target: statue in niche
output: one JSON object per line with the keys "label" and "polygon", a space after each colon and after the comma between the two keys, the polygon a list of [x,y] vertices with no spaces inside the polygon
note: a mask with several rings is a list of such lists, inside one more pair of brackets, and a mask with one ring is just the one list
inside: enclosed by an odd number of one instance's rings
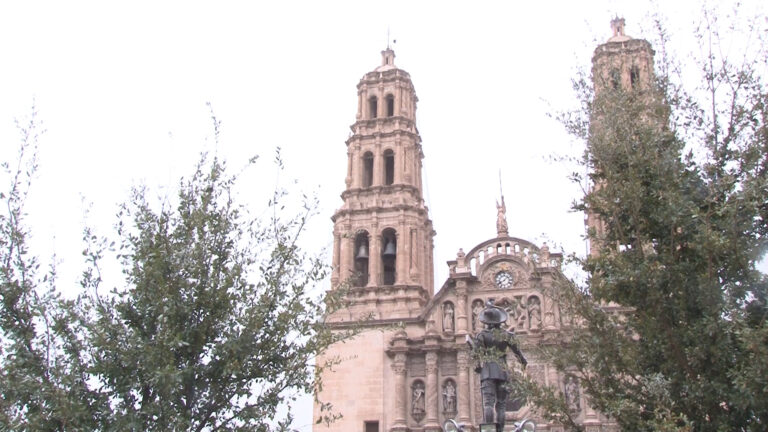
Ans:
{"label": "statue in niche", "polygon": [[543,301],[544,305],[544,325],[549,328],[554,327],[555,325],[555,316],[553,308],[554,307],[552,299],[544,295]]}
{"label": "statue in niche", "polygon": [[443,306],[443,332],[454,332],[454,309],[452,303],[446,302]]}
{"label": "statue in niche", "polygon": [[472,330],[475,332],[479,330],[478,319],[479,314],[483,311],[483,303],[480,299],[473,302],[472,313]]}
{"label": "statue in niche", "polygon": [[452,380],[448,380],[444,385],[442,394],[443,396],[443,402],[444,412],[450,414],[456,412],[456,388]]}
{"label": "statue in niche", "polygon": [[528,311],[531,329],[540,329],[542,321],[541,320],[541,315],[540,300],[534,296],[529,298],[528,303]]}
{"label": "statue in niche", "polygon": [[577,378],[571,375],[565,376],[564,385],[564,392],[566,403],[571,411],[575,413],[580,412],[580,393]]}
{"label": "statue in niche", "polygon": [[425,393],[424,384],[420,381],[418,381],[413,384],[412,389],[412,417],[417,421],[415,422],[419,422],[424,418],[425,414]]}

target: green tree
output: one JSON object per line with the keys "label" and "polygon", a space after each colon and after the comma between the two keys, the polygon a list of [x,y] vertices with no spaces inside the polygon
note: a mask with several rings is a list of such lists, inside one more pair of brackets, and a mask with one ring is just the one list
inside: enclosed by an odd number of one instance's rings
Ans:
{"label": "green tree", "polygon": [[[298,214],[287,215],[287,192],[278,188],[270,198],[266,218],[254,218],[232,198],[239,177],[228,174],[223,161],[203,156],[191,178],[181,180],[177,198],[158,203],[148,198],[147,188],[135,188],[129,202],[121,206],[114,243],[85,230],[87,266],[82,279],[82,291],[76,300],[63,300],[56,292],[54,278],[36,278],[37,262],[23,245],[29,233],[23,229],[23,191],[33,170],[17,169],[8,195],[2,195],[10,212],[2,217],[2,282],[0,376],[0,429],[27,430],[287,430],[293,417],[288,409],[283,416],[280,410],[302,393],[313,393],[325,364],[315,364],[316,356],[332,344],[356,332],[355,328],[333,332],[323,323],[322,316],[339,305],[343,289],[324,293],[319,288],[329,269],[320,257],[306,253],[299,240],[317,204],[305,196]],[[105,291],[100,268],[115,254],[122,265],[125,285]],[[283,167],[278,150],[276,161],[279,170]]]}
{"label": "green tree", "polygon": [[28,243],[29,232],[24,223],[24,206],[32,180],[37,170],[37,140],[42,131],[34,109],[29,120],[16,123],[21,136],[16,164],[2,163],[4,179],[8,189],[0,194],[4,209],[0,217],[0,430],[71,430],[94,429],[99,413],[106,409],[105,398],[87,385],[87,367],[84,360],[82,341],[78,334],[74,302],[61,299],[55,288],[56,280],[55,266],[41,276],[39,261],[30,254]]}
{"label": "green tree", "polygon": [[[598,214],[605,231],[590,231],[589,239],[600,247],[597,255],[577,260],[588,276],[585,285],[565,280],[554,294],[579,324],[561,347],[549,347],[544,353],[562,373],[575,376],[593,407],[615,419],[624,430],[759,431],[768,429],[768,326],[766,322],[766,276],[755,268],[766,250],[768,230],[768,94],[766,90],[766,22],[763,16],[751,19],[748,25],[730,27],[721,35],[715,13],[706,13],[699,31],[705,57],[700,63],[702,78],[692,90],[677,82],[677,69],[661,62],[653,88],[644,91],[609,87],[595,95],[587,78],[575,82],[583,110],[562,116],[566,127],[587,144],[583,160],[594,186],[575,206],[575,210]],[[582,426],[557,391],[528,382],[526,390],[547,416],[580,431]],[[738,57],[724,37],[744,30],[749,44]]]}

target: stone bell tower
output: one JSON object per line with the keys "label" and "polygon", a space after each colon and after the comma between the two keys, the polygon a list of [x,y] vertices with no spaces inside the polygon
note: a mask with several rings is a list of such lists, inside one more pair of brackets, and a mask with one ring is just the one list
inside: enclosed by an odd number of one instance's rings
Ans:
{"label": "stone bell tower", "polygon": [[[592,76],[595,102],[609,98],[613,102],[622,99],[616,97],[618,93],[631,94],[648,103],[648,107],[653,106],[654,84],[654,51],[648,41],[641,39],[636,39],[626,35],[624,30],[625,22],[624,18],[617,17],[610,21],[613,34],[607,41],[596,48],[592,58]],[[603,221],[594,213],[587,212],[585,223],[587,227],[595,235],[590,235],[589,253],[593,256],[598,253],[599,245],[596,239],[602,238],[605,229]],[[601,128],[601,119],[592,115],[590,128]],[[592,188],[599,189],[601,184],[594,184]]]}
{"label": "stone bell tower", "polygon": [[400,319],[418,315],[433,293],[433,228],[422,196],[422,147],[415,120],[417,98],[409,74],[394,65],[395,52],[388,47],[382,54],[382,65],[363,76],[358,85],[358,108],[355,122],[351,127],[353,134],[346,142],[348,159],[345,190],[341,195],[344,204],[333,214],[334,238],[332,283],[334,287],[346,283],[350,285],[349,308],[330,317],[331,321],[352,319],[368,315],[376,319]]}
{"label": "stone bell tower", "polygon": [[[332,289],[347,286],[345,306],[325,319],[328,324],[341,328],[362,318],[362,331],[353,338],[333,345],[318,359],[318,364],[335,359],[339,361],[332,369],[322,372],[322,389],[316,393],[317,400],[333,403],[333,410],[344,416],[329,425],[317,424],[312,429],[317,432],[345,432],[349,431],[380,432],[402,431],[405,426],[405,367],[402,356],[393,359],[387,352],[397,325],[413,326],[423,325],[425,307],[433,296],[433,228],[422,195],[422,147],[415,120],[417,98],[409,74],[394,65],[395,52],[388,48],[382,52],[382,65],[363,76],[358,85],[358,109],[351,137],[346,141],[348,162],[345,189],[342,193],[343,205],[333,214],[334,234]],[[314,414],[316,418],[323,414],[323,406],[316,403]]]}

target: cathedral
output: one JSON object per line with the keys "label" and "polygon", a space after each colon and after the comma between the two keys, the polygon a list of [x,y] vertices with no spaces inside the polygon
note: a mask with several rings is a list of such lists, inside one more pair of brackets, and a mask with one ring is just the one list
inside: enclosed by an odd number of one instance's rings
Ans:
{"label": "cathedral", "polygon": [[[496,236],[461,250],[447,262],[450,276],[436,287],[433,268],[433,227],[422,193],[422,159],[426,157],[415,121],[418,100],[409,74],[395,65],[395,53],[389,48],[383,51],[381,65],[364,75],[358,84],[358,107],[352,135],[346,142],[348,160],[343,203],[332,217],[334,238],[332,286],[349,285],[345,308],[326,317],[329,324],[342,327],[365,317],[363,331],[353,339],[332,346],[324,358],[339,358],[339,364],[323,374],[323,387],[317,397],[343,416],[329,425],[315,424],[314,432],[375,432],[440,431],[444,421],[450,418],[475,428],[482,418],[480,385],[466,341],[482,328],[478,316],[489,299],[509,313],[505,328],[514,331],[529,364],[524,372],[537,381],[560,389],[588,431],[612,431],[618,428],[612,420],[593,409],[575,382],[567,379],[536,356],[535,346],[555,340],[573,323],[547,294],[559,276],[562,254],[551,252],[546,244],[538,245],[515,236],[506,221],[506,207],[502,196],[497,206]],[[614,19],[612,38],[596,48],[593,58],[593,77],[596,94],[602,85],[636,86],[653,79],[653,51],[649,42],[624,35],[624,19]],[[507,431],[515,420],[534,418],[538,431],[563,431],[563,426],[546,422],[528,406],[511,397],[507,404]],[[600,230],[600,221],[587,214],[586,222],[589,229]],[[510,369],[520,367],[512,356],[507,356]]]}

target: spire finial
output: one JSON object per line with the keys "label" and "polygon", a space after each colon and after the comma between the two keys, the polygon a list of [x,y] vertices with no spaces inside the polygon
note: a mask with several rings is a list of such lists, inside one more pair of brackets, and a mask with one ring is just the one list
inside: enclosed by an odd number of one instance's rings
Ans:
{"label": "spire finial", "polygon": [[617,14],[614,19],[611,20],[611,27],[613,31],[613,35],[614,37],[619,36],[625,36],[624,28],[625,26],[625,22],[624,18],[619,18]]}
{"label": "spire finial", "polygon": [[498,237],[503,237],[508,236],[508,225],[506,219],[506,208],[503,194],[501,176],[501,170],[499,170],[500,193],[501,197],[501,205],[497,200],[496,204],[497,208],[497,231]]}
{"label": "spire finial", "polygon": [[377,68],[377,71],[384,70],[381,68],[391,69],[395,68],[394,63],[394,59],[395,55],[393,50],[392,50],[391,46],[396,43],[396,40],[390,40],[390,30],[388,25],[387,32],[387,44],[386,49],[381,52],[382,56],[382,64],[380,68]]}

